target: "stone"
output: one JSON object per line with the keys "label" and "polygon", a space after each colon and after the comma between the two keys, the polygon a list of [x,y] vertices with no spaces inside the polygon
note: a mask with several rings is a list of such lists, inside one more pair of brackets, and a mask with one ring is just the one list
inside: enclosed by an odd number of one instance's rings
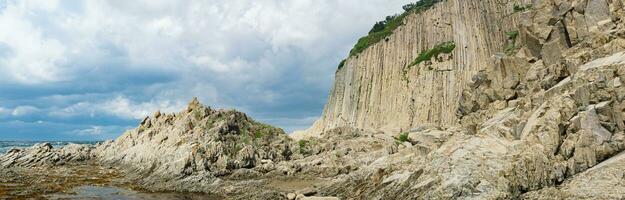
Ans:
{"label": "stone", "polygon": [[305,197],[301,198],[301,200],[340,200],[339,198],[335,197]]}
{"label": "stone", "polygon": [[616,77],[612,82],[612,86],[615,87],[621,87],[623,85],[621,79],[618,77]]}
{"label": "stone", "polygon": [[581,118],[580,119],[581,129],[586,130],[595,135],[596,135],[596,139],[598,144],[600,144],[611,139],[612,133],[604,128],[605,127],[601,126],[599,118],[596,112],[596,105],[592,105],[585,111],[580,113]]}
{"label": "stone", "polygon": [[598,25],[599,25],[599,22],[610,19],[610,15],[609,14],[610,12],[608,4],[606,0],[588,0],[587,6],[586,6],[584,14],[586,16],[586,20],[590,30],[596,30]]}
{"label": "stone", "polygon": [[314,188],[308,187],[310,188],[306,188],[299,190],[295,193],[300,194],[301,194],[305,196],[309,196],[317,194],[317,190]]}
{"label": "stone", "polygon": [[294,200],[295,199],[297,195],[293,193],[288,193],[287,195],[287,199],[292,200]]}

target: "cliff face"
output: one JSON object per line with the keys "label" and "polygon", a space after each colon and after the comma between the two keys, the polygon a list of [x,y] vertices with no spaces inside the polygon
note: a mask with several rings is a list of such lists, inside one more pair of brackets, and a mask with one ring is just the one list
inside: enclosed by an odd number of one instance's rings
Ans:
{"label": "cliff face", "polygon": [[[307,132],[315,134],[338,127],[347,126],[370,130],[381,130],[388,133],[395,133],[409,129],[414,126],[425,125],[451,126],[459,123],[456,116],[457,104],[462,89],[466,88],[471,77],[488,65],[490,56],[496,52],[502,52],[508,43],[506,33],[515,29],[520,22],[520,12],[514,10],[515,5],[527,5],[530,1],[516,0],[448,0],[439,3],[427,10],[418,14],[412,14],[405,18],[404,25],[396,29],[393,34],[382,41],[371,46],[361,53],[347,59],[344,66],[336,72],[335,82],[322,116]],[[408,67],[419,54],[443,42],[453,41],[456,47],[451,54],[441,56],[431,62],[424,62],[412,67]]]}

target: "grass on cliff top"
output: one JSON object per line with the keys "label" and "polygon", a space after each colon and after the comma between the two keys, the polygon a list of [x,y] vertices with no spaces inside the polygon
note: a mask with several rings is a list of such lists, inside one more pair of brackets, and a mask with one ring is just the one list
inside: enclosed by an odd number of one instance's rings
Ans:
{"label": "grass on cliff top", "polygon": [[409,68],[416,65],[420,64],[422,62],[426,61],[431,60],[432,57],[436,57],[441,54],[443,53],[448,54],[452,52],[455,48],[456,46],[454,42],[452,41],[448,41],[439,44],[434,47],[433,48],[423,52],[416,58],[415,59],[408,67]]}
{"label": "grass on cliff top", "polygon": [[[394,30],[403,24],[405,17],[412,13],[420,13],[427,10],[437,3],[444,0],[420,0],[420,1],[402,6],[405,12],[399,15],[387,16],[385,20],[376,23],[371,30],[368,35],[359,39],[357,43],[350,52],[350,56],[354,56],[362,52],[369,47],[374,44],[384,39],[392,34]],[[338,66],[342,67],[341,65]]]}
{"label": "grass on cliff top", "polygon": [[346,60],[347,59],[344,59],[339,63],[337,71],[343,68],[345,64]]}

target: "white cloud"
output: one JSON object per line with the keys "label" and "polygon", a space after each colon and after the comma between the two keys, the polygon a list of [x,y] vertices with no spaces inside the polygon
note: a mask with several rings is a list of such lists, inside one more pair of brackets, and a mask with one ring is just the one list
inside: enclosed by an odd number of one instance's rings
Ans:
{"label": "white cloud", "polygon": [[118,135],[126,130],[133,128],[133,127],[110,126],[87,126],[87,127],[66,131],[65,133],[70,135],[77,136],[85,138],[98,139],[111,139],[115,138],[116,135]]}
{"label": "white cloud", "polygon": [[[0,42],[5,43],[12,52],[12,56],[0,60],[0,65],[14,80],[24,83],[43,83],[80,78],[77,74],[86,68],[99,67],[96,65],[75,67],[81,63],[70,63],[77,58],[86,56],[105,61],[106,57],[97,58],[98,52],[106,51],[106,44],[112,44],[127,53],[132,64],[125,67],[172,68],[188,68],[192,71],[203,68],[218,73],[270,73],[276,65],[272,59],[285,48],[294,47],[309,53],[335,52],[337,47],[332,40],[343,39],[341,35],[354,35],[383,16],[398,11],[400,6],[409,1],[363,0],[294,0],[286,1],[278,0],[250,1],[245,0],[193,1],[178,3],[167,1],[86,1],[78,4],[80,12],[73,12],[59,5],[58,1],[41,0],[37,1],[11,1],[0,16],[0,34]],[[355,40],[341,42],[351,45]],[[252,56],[243,54],[257,54]]]}
{"label": "white cloud", "polygon": [[91,128],[85,129],[76,130],[72,131],[72,133],[80,136],[84,136],[88,135],[89,136],[93,136],[102,135],[103,133],[103,127],[101,126],[92,126]]}
{"label": "white cloud", "polygon": [[175,102],[167,100],[142,102],[135,102],[123,96],[117,96],[117,97],[103,101],[91,103],[87,102],[80,102],[63,108],[53,109],[49,114],[50,116],[55,117],[67,118],[87,115],[93,117],[97,115],[106,114],[125,119],[142,119],[145,117],[150,115],[158,110],[168,113],[177,112],[184,108],[185,104],[182,102]]}
{"label": "white cloud", "polygon": [[167,100],[161,101],[157,101],[137,103],[132,101],[125,97],[120,96],[116,98],[103,103],[102,105],[98,106],[101,111],[115,115],[119,117],[131,119],[141,119],[152,114],[153,113],[158,110],[162,112],[177,112],[184,108],[184,104],[181,102],[172,102]]}
{"label": "white cloud", "polygon": [[64,108],[57,109],[53,109],[49,114],[50,116],[57,117],[66,118],[73,117],[81,115],[87,115],[92,117],[95,115],[95,111],[96,107],[90,103],[86,102],[79,102],[77,103]]}
{"label": "white cloud", "polygon": [[[286,110],[309,109],[292,118],[288,117],[272,120],[273,124],[302,127],[313,122],[308,116],[320,114],[321,107],[317,102],[325,100],[337,64],[361,35],[366,33],[376,21],[401,10],[401,6],[412,0],[216,0],[212,1],[196,0],[183,1],[153,0],[126,1],[121,0],[60,1],[54,0],[11,0],[0,8],[0,84],[39,88],[42,94],[32,94],[37,110],[25,108],[0,110],[0,115],[25,115],[30,112],[47,112],[49,118],[70,118],[80,116],[97,117],[104,114],[126,119],[139,119],[158,110],[173,112],[182,109],[192,96],[198,96],[205,104],[216,107],[233,107],[248,111],[252,115],[259,110]],[[300,106],[295,103],[300,101],[315,102],[316,109],[309,105]],[[20,99],[7,99],[14,105],[21,105]],[[60,92],[68,98],[57,98]],[[0,99],[12,98],[0,94]],[[168,77],[160,78],[161,73]]]}
{"label": "white cloud", "polygon": [[63,73],[63,65],[66,61],[65,54],[65,46],[58,40],[54,38],[47,38],[41,29],[35,26],[30,22],[24,19],[28,13],[15,7],[7,7],[0,15],[0,33],[0,44],[6,47],[9,52],[3,57],[0,57],[0,70],[4,71],[4,77],[22,83],[33,84],[63,80],[62,71]]}
{"label": "white cloud", "polygon": [[0,116],[7,115],[11,113],[12,112],[8,109],[3,107],[0,107]]}
{"label": "white cloud", "polygon": [[29,115],[38,112],[39,110],[38,108],[31,106],[17,106],[11,113],[12,115],[17,117],[22,116]]}

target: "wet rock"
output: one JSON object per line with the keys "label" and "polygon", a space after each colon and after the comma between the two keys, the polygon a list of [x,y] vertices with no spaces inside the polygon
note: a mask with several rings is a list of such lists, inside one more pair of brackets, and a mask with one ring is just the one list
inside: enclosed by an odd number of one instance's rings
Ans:
{"label": "wet rock", "polygon": [[288,193],[287,195],[287,199],[292,200],[294,200],[295,199],[297,195],[294,193]]}

